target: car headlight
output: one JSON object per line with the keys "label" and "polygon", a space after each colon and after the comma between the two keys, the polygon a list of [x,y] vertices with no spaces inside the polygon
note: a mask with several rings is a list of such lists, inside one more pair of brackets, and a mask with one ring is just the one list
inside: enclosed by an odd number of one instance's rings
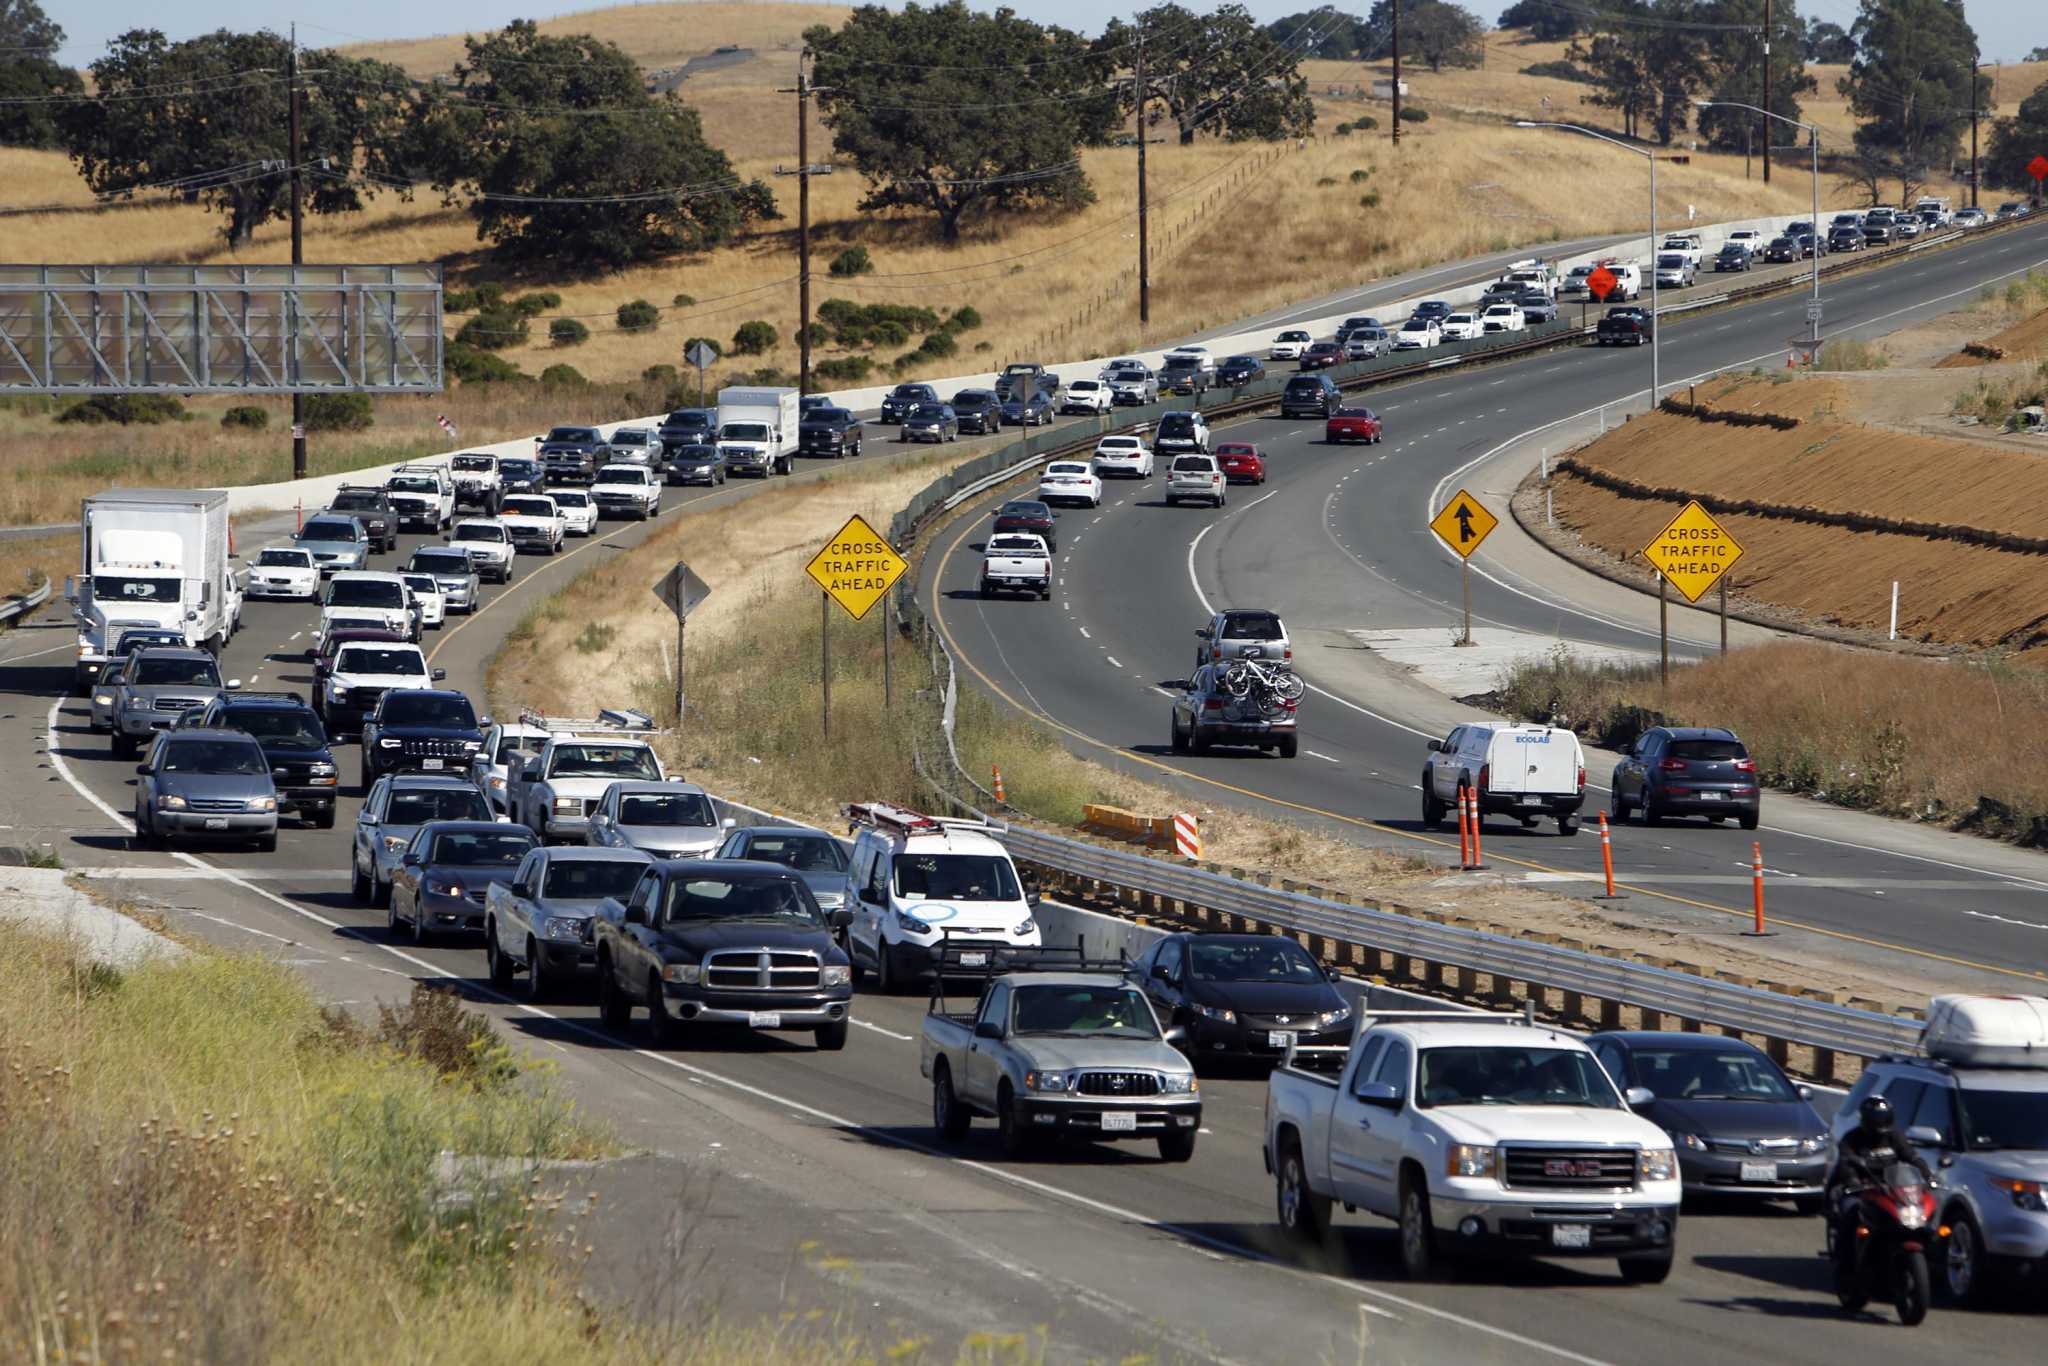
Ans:
{"label": "car headlight", "polygon": [[1060,1093],[1071,1091],[1075,1075],[1071,1070],[1034,1071],[1025,1072],[1024,1080],[1027,1089],[1035,1092]]}
{"label": "car headlight", "polygon": [[396,853],[404,849],[407,841],[404,837],[389,835],[382,836],[384,846],[387,852]]}
{"label": "car headlight", "polygon": [[1450,1144],[1446,1151],[1446,1177],[1485,1178],[1494,1176],[1497,1149],[1486,1145]]}
{"label": "car headlight", "polygon": [[1320,1028],[1329,1028],[1350,1018],[1352,1012],[1350,1006],[1346,1005],[1317,1015],[1317,1023]]}
{"label": "car headlight", "polygon": [[338,701],[345,700],[347,692],[347,685],[343,682],[336,680],[330,680],[328,687],[331,700]]}
{"label": "car headlight", "polygon": [[690,986],[698,985],[701,975],[701,965],[694,963],[665,964],[662,969],[662,979],[667,983]]}
{"label": "car headlight", "polygon": [[1204,1017],[1228,1023],[1235,1021],[1236,1017],[1234,1011],[1228,1008],[1219,1008],[1197,1003],[1192,1007],[1198,1014]]}
{"label": "car headlight", "polygon": [[507,779],[504,775],[491,774],[487,780],[487,784],[491,789],[503,792],[507,786]]}
{"label": "car headlight", "polygon": [[254,812],[266,812],[275,810],[277,805],[275,796],[262,797],[247,799],[247,809]]}
{"label": "car headlight", "polygon": [[1161,1091],[1165,1094],[1194,1094],[1199,1092],[1198,1080],[1193,1073],[1180,1074],[1161,1074]]}
{"label": "car headlight", "polygon": [[402,742],[396,739],[386,738],[380,738],[378,742],[379,748],[386,749],[396,749],[401,747]]}
{"label": "car headlight", "polygon": [[933,933],[933,927],[928,923],[900,909],[894,912],[899,932],[912,935],[924,935]]}
{"label": "car headlight", "polygon": [[96,705],[105,706],[111,706],[113,699],[111,694],[95,694],[93,700]]}
{"label": "car headlight", "polygon": [[579,799],[571,797],[555,797],[552,804],[556,811],[568,810],[573,811],[580,810],[581,804]]}
{"label": "car headlight", "polygon": [[173,794],[160,794],[157,798],[157,805],[162,809],[178,810],[187,808],[187,801],[183,797]]}
{"label": "car headlight", "polygon": [[1011,930],[1012,937],[1022,938],[1035,934],[1039,928],[1034,918],[1028,916]]}
{"label": "car headlight", "polygon": [[2048,1188],[2044,1183],[2012,1178],[1995,1178],[1992,1183],[1993,1187],[2010,1195],[2015,1206],[2021,1209],[2038,1213],[2048,1208]]}
{"label": "car headlight", "polygon": [[1664,1181],[1677,1179],[1678,1174],[1675,1152],[1672,1148],[1659,1149],[1643,1149],[1638,1160],[1641,1178],[1646,1181]]}
{"label": "car headlight", "polygon": [[428,894],[456,897],[464,895],[464,889],[460,881],[430,876],[424,881],[424,889]]}
{"label": "car headlight", "polygon": [[849,965],[825,965],[822,969],[821,980],[822,986],[833,987],[848,985],[851,979],[851,969]]}
{"label": "car headlight", "polygon": [[336,767],[333,763],[317,762],[310,766],[309,773],[314,776],[333,776],[338,772]]}
{"label": "car headlight", "polygon": [[1708,1145],[1699,1137],[1693,1134],[1680,1132],[1674,1132],[1670,1135],[1677,1144],[1690,1150],[1703,1152],[1708,1150]]}
{"label": "car headlight", "polygon": [[543,937],[549,940],[575,942],[581,939],[585,920],[577,918],[558,918],[549,918],[543,923],[541,932]]}
{"label": "car headlight", "polygon": [[1801,1139],[1798,1146],[1798,1151],[1803,1155],[1810,1155],[1824,1151],[1829,1147],[1830,1137],[1826,1133]]}

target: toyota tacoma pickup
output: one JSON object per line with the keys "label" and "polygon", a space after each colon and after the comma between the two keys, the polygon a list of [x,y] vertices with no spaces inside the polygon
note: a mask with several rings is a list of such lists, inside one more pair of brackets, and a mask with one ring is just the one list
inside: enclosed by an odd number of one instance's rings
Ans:
{"label": "toyota tacoma pickup", "polygon": [[536,753],[514,751],[508,762],[504,804],[513,821],[531,829],[543,842],[585,843],[589,829],[589,818],[613,783],[624,781],[662,781],[667,778],[657,755],[644,737],[652,733],[652,720],[643,714],[619,709],[585,721],[542,719],[531,714],[521,715],[521,723],[549,734]]}
{"label": "toyota tacoma pickup", "polygon": [[[1420,1281],[1440,1272],[1449,1257],[1613,1256],[1629,1283],[1661,1283],[1673,1266],[1681,1192],[1680,1170],[1668,1134],[1629,1108],[1655,1099],[1646,1089],[1621,1095],[1587,1045],[1576,1036],[1534,1025],[1533,1016],[1411,1010],[1366,1014],[1349,1050],[1295,1048],[1269,1079],[1264,1121],[1266,1169],[1274,1178],[1281,1231],[1304,1244],[1321,1240],[1335,1204],[1396,1220],[1403,1270]],[[1343,1060],[1335,1077],[1309,1064]]]}
{"label": "toyota tacoma pickup", "polygon": [[[936,976],[920,1036],[920,1071],[933,1087],[933,1124],[945,1141],[960,1143],[977,1115],[995,1118],[1005,1154],[1021,1157],[1050,1137],[1090,1140],[1153,1139],[1166,1162],[1190,1160],[1202,1118],[1199,1085],[1192,1065],[1175,1047],[1182,1031],[1162,1029],[1144,993],[1122,977],[1122,963],[1091,963],[1075,948],[1070,966],[1058,963],[1063,950],[1036,948],[1027,951],[1037,969],[1002,971],[991,961],[978,1001],[971,1011],[950,1014],[945,1008],[942,971]],[[940,952],[947,965],[958,961],[959,950],[947,943]],[[1008,958],[1002,949],[978,951],[983,960]]]}
{"label": "toyota tacoma pickup", "polygon": [[1007,534],[992,536],[987,544],[980,579],[980,595],[987,599],[1001,592],[1035,593],[1042,601],[1051,597],[1051,559],[1043,539],[1035,535]]}

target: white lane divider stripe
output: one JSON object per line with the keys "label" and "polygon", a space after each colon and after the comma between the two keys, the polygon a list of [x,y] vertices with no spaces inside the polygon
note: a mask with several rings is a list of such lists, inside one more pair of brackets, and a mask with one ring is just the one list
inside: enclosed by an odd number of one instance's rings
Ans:
{"label": "white lane divider stripe", "polygon": [[1114,656],[1105,656],[1108,663],[1113,667],[1120,669],[1124,667]]}
{"label": "white lane divider stripe", "polygon": [[850,1022],[854,1025],[899,1041],[912,1041],[914,1036],[890,1030],[871,1023],[855,1016]]}
{"label": "white lane divider stripe", "polygon": [[1341,762],[1332,757],[1313,750],[1303,750],[1302,752],[1314,758],[1335,764]]}

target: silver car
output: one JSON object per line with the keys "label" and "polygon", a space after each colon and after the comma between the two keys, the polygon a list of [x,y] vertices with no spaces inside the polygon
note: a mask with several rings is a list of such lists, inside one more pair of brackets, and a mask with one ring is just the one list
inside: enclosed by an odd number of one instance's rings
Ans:
{"label": "silver car", "polygon": [[629,463],[652,465],[662,452],[662,444],[654,429],[642,427],[620,427],[612,433],[599,453],[599,463]]}
{"label": "silver car", "polygon": [[195,729],[167,733],[156,741],[148,759],[138,765],[134,814],[137,842],[144,844],[190,841],[246,841],[267,852],[276,849],[278,803],[269,763],[254,737],[235,731]]}
{"label": "silver car", "polygon": [[351,890],[356,902],[382,907],[390,904],[393,873],[401,861],[408,844],[423,824],[441,820],[491,821],[495,818],[482,793],[471,782],[452,776],[403,773],[384,776],[372,784],[357,817],[351,853]]}
{"label": "silver car", "polygon": [[91,730],[106,731],[112,729],[113,708],[117,695],[113,685],[123,681],[130,656],[147,647],[181,648],[186,644],[183,632],[174,628],[130,628],[120,634],[106,664],[102,666],[96,686],[89,693]]}
{"label": "silver car", "polygon": [[846,845],[836,837],[824,831],[806,827],[777,825],[731,829],[715,855],[718,859],[741,859],[776,863],[798,874],[810,889],[820,908],[828,914],[847,906],[851,890],[849,880],[850,858]]}
{"label": "silver car", "polygon": [[505,989],[520,972],[526,973],[528,994],[537,1001],[551,997],[557,986],[581,969],[594,968],[593,916],[606,898],[625,900],[652,859],[637,850],[565,846],[535,848],[525,857],[510,882],[492,884],[485,893],[486,955],[492,982]]}
{"label": "silver car", "polygon": [[130,757],[157,731],[171,729],[182,712],[202,707],[224,693],[240,687],[240,679],[222,681],[215,658],[207,651],[184,647],[150,647],[135,652],[128,660],[117,683],[103,683],[95,689],[94,699],[106,694],[114,756]]}
{"label": "silver car", "polygon": [[447,547],[423,546],[415,550],[406,567],[407,572],[430,573],[439,584],[445,612],[473,613],[479,604],[479,577],[467,551]]}
{"label": "silver car", "polygon": [[713,800],[700,786],[684,783],[636,780],[611,783],[589,818],[585,841],[592,846],[640,850],[655,858],[708,857],[734,822],[719,820]]}
{"label": "silver car", "polygon": [[321,515],[308,519],[292,538],[297,547],[310,552],[324,577],[343,570],[361,570],[366,568],[371,544],[369,533],[358,518],[335,515]]}

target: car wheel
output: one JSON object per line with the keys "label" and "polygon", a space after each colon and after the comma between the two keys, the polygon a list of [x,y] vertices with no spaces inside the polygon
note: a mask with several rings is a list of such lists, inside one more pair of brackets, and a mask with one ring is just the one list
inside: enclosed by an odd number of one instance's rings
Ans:
{"label": "car wheel", "polygon": [[1425,828],[1434,829],[1439,828],[1448,809],[1445,803],[1436,797],[1431,786],[1432,775],[1425,770],[1422,779],[1422,820]]}
{"label": "car wheel", "polygon": [[1943,1293],[1952,1304],[1960,1307],[1980,1304],[1986,1297],[1987,1268],[1982,1236],[1969,1214],[1958,1211],[1950,1221],[1951,1227],[1940,1258],[1940,1282]]}
{"label": "car wheel", "polygon": [[845,1047],[850,1031],[850,1021],[844,1019],[818,1027],[813,1031],[815,1044],[819,1051],[842,1051]]}
{"label": "car wheel", "polygon": [[651,1043],[658,1048],[673,1048],[681,1043],[681,1025],[667,1008],[658,975],[650,971],[647,984],[648,1032]]}
{"label": "car wheel", "polygon": [[600,958],[598,969],[599,980],[598,987],[600,1021],[610,1030],[623,1031],[631,1025],[632,1004],[618,985],[612,965],[608,958]]}
{"label": "car wheel", "polygon": [[510,986],[517,968],[502,951],[497,928],[493,921],[486,924],[486,962],[489,979],[496,986],[503,988]]}
{"label": "car wheel", "polygon": [[1013,1159],[1029,1156],[1034,1146],[1034,1136],[1028,1126],[1020,1123],[1013,1093],[1006,1080],[1000,1088],[997,1101],[999,1144],[1004,1156]]}
{"label": "car wheel", "polygon": [[375,906],[388,907],[393,906],[393,887],[389,882],[378,879],[373,864],[369,873],[371,884],[371,904]]}
{"label": "car wheel", "polygon": [[1618,826],[1627,825],[1631,809],[1616,785],[1610,792],[1609,816],[1612,824]]}
{"label": "car wheel", "polygon": [[1161,1160],[1168,1163],[1184,1163],[1191,1160],[1195,1150],[1197,1134],[1193,1129],[1176,1129],[1161,1134],[1157,1141]]}
{"label": "car wheel", "polygon": [[1283,1234],[1296,1243],[1310,1245],[1321,1243],[1328,1225],[1331,1208],[1330,1198],[1316,1195],[1307,1182],[1304,1163],[1298,1142],[1289,1138],[1283,1147],[1276,1179],[1276,1199],[1278,1219]]}
{"label": "car wheel", "polygon": [[1401,1260],[1404,1272],[1410,1280],[1421,1281],[1430,1279],[1437,1269],[1437,1257],[1428,1208],[1428,1196],[1419,1177],[1411,1174],[1402,1181],[1399,1208],[1399,1240]]}
{"label": "car wheel", "polygon": [[1561,836],[1568,837],[1576,836],[1579,832],[1581,823],[1578,815],[1574,813],[1569,813],[1558,816],[1558,832]]}
{"label": "car wheel", "polygon": [[1661,826],[1665,818],[1652,795],[1645,792],[1642,813],[1644,826],[1655,827]]}
{"label": "car wheel", "polygon": [[1298,736],[1294,734],[1288,734],[1280,738],[1277,748],[1278,757],[1290,759],[1297,757],[1298,751]]}
{"label": "car wheel", "polygon": [[152,847],[158,842],[155,832],[148,822],[147,809],[142,803],[138,802],[134,814],[135,831],[134,842],[137,847],[145,848]]}
{"label": "car wheel", "polygon": [[901,989],[901,985],[893,968],[887,941],[878,936],[876,943],[876,988],[879,993],[885,995],[896,995]]}
{"label": "car wheel", "polygon": [[1625,1257],[1618,1260],[1619,1271],[1624,1281],[1631,1284],[1661,1284],[1668,1278],[1674,1264],[1674,1255],[1668,1251],[1660,1254]]}
{"label": "car wheel", "polygon": [[258,852],[267,853],[273,853],[277,850],[278,838],[274,829],[267,834],[259,837],[254,841],[254,847]]}
{"label": "car wheel", "polygon": [[1746,831],[1753,831],[1758,828],[1760,821],[1760,811],[1752,811],[1743,813],[1738,817],[1740,828]]}
{"label": "car wheel", "polygon": [[951,1082],[949,1064],[942,1058],[935,1063],[933,1075],[933,1127],[946,1142],[957,1144],[965,1139],[971,1128],[973,1114],[959,1103]]}
{"label": "car wheel", "polygon": [[536,1003],[551,999],[557,985],[557,974],[547,968],[534,940],[529,936],[525,943],[525,956],[527,980],[527,997]]}
{"label": "car wheel", "polygon": [[1171,722],[1170,747],[1171,752],[1178,754],[1186,753],[1188,748],[1187,741],[1176,714]]}
{"label": "car wheel", "polygon": [[382,904],[386,910],[386,926],[387,940],[396,941],[399,936],[399,919],[397,913],[395,900],[387,896],[383,899]]}
{"label": "car wheel", "polygon": [[430,931],[425,921],[425,916],[419,903],[416,891],[411,900],[409,923],[412,942],[416,947],[423,948],[427,947],[430,941]]}
{"label": "car wheel", "polygon": [[351,896],[357,903],[368,904],[372,902],[372,891],[370,879],[364,876],[360,868],[352,858],[351,871]]}

